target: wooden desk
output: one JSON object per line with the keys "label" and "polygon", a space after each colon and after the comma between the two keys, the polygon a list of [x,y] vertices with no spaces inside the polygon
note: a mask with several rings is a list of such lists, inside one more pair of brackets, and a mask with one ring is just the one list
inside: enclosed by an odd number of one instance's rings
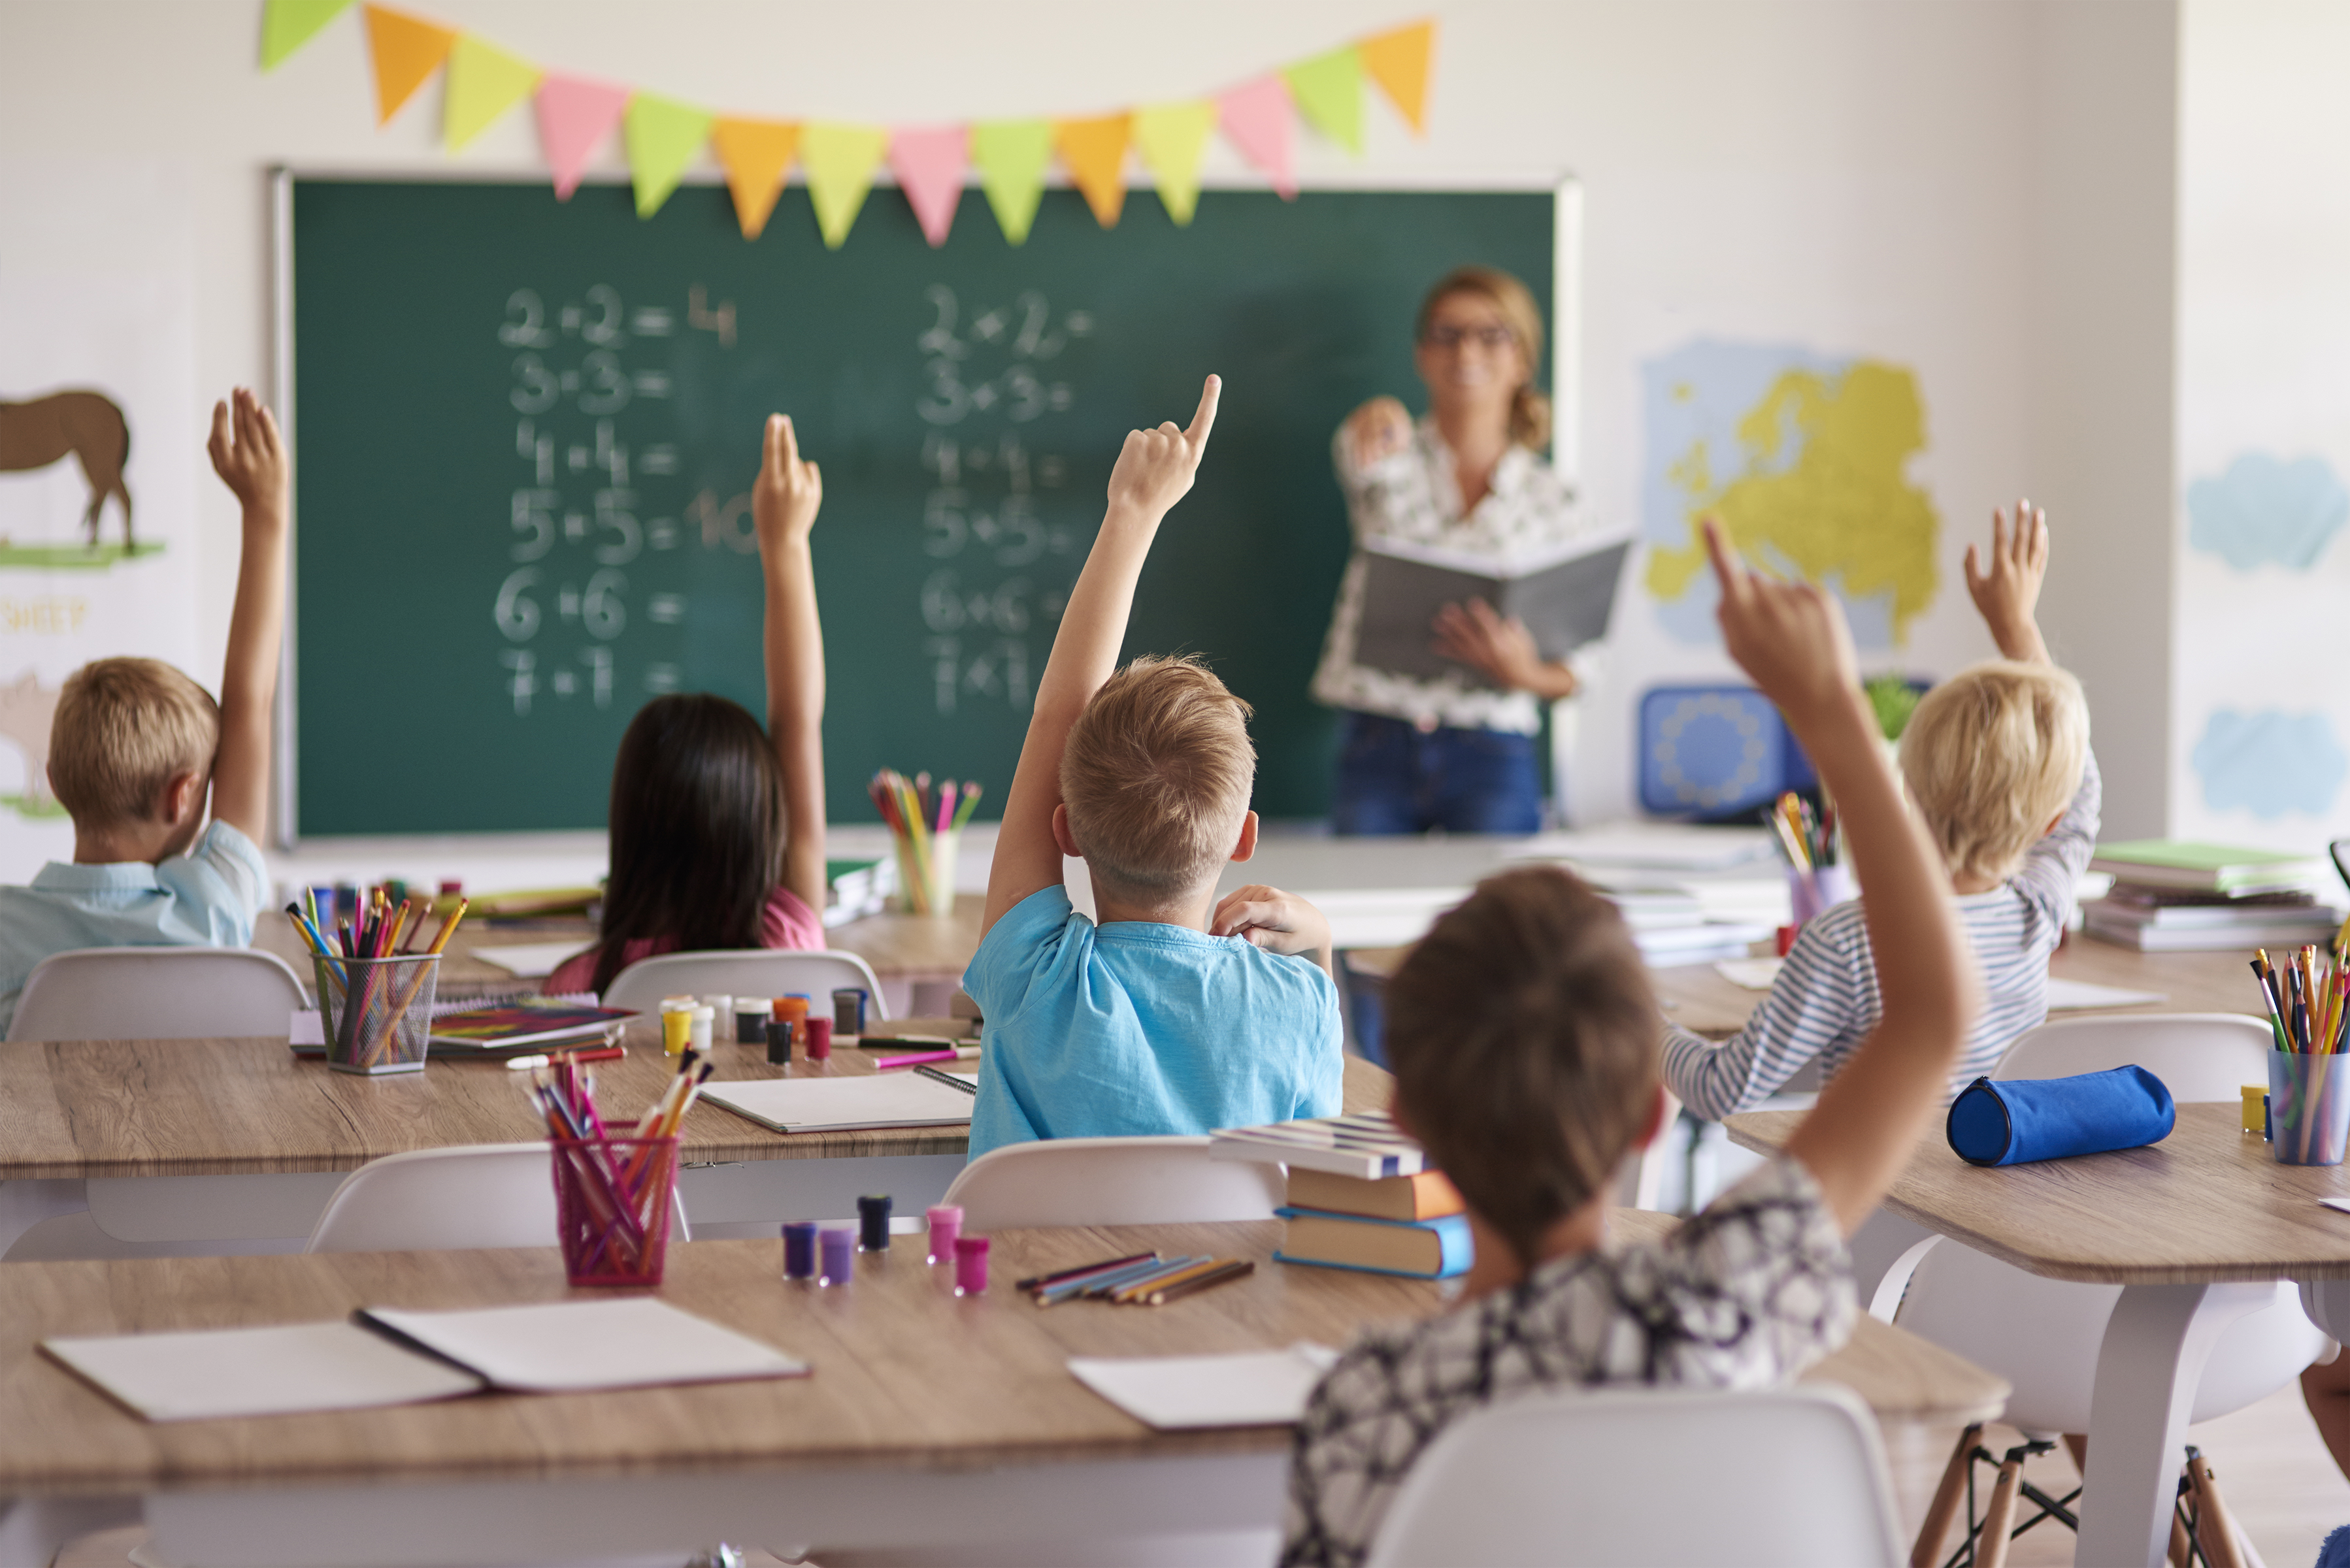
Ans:
{"label": "wooden desk", "polygon": [[[1937,1129],[1915,1154],[1886,1201],[1893,1211],[2037,1275],[2125,1287],[2104,1337],[2093,1394],[2090,1455],[2078,1561],[2096,1563],[2161,1563],[2167,1545],[2170,1490],[2187,1414],[2211,1344],[2228,1323],[2270,1298],[2226,1282],[2303,1281],[2305,1303],[2338,1336],[2350,1324],[2350,1290],[2306,1283],[2350,1279],[2350,1217],[2318,1206],[2320,1196],[2350,1196],[2350,1176],[2343,1168],[2278,1166],[2262,1141],[2240,1132],[2240,1108],[2231,1105],[2182,1105],[2171,1137],[2148,1147],[2001,1168],[1971,1168],[1951,1153]],[[1758,1111],[1729,1118],[1729,1137],[1747,1148],[1771,1154],[1783,1147],[1803,1113]]]}
{"label": "wooden desk", "polygon": [[[151,1426],[129,1414],[36,1350],[45,1335],[331,1320],[363,1303],[432,1308],[563,1299],[567,1293],[554,1250],[16,1265],[0,1274],[0,1495],[140,1496],[159,1549],[175,1561],[325,1563],[400,1557],[548,1560],[688,1548],[715,1540],[847,1547],[1013,1545],[1048,1537],[1263,1529],[1276,1524],[1290,1440],[1284,1427],[1156,1434],[1086,1389],[1065,1371],[1068,1356],[1232,1352],[1309,1340],[1342,1346],[1366,1324],[1423,1316],[1440,1307],[1432,1283],[1269,1262],[1281,1227],[1264,1223],[998,1232],[986,1296],[957,1300],[906,1238],[888,1254],[860,1256],[853,1284],[832,1292],[780,1281],[775,1242],[700,1242],[671,1249],[662,1297],[809,1361],[809,1378],[563,1397],[491,1396],[382,1410]],[[1890,1418],[1957,1422],[1997,1407],[1997,1381],[1872,1320],[1814,1376],[1847,1383]],[[1252,1277],[1162,1310],[1076,1303],[1043,1310],[1008,1290],[1015,1277],[1150,1247],[1255,1258]]]}

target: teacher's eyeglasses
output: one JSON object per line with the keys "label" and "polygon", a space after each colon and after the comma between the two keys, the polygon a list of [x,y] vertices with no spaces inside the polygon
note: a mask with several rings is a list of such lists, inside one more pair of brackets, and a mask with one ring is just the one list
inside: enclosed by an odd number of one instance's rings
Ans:
{"label": "teacher's eyeglasses", "polygon": [[1430,327],[1423,336],[1423,341],[1431,348],[1447,350],[1456,350],[1471,341],[1488,351],[1498,351],[1514,342],[1514,335],[1507,327],[1495,325],[1470,327],[1444,324]]}

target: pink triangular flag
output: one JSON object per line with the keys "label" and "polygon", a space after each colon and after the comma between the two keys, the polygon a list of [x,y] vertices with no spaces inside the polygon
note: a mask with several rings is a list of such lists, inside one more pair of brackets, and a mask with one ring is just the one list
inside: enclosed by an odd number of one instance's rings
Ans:
{"label": "pink triangular flag", "polygon": [[588,160],[619,123],[629,96],[629,88],[599,81],[549,72],[543,78],[536,95],[536,109],[544,152],[555,173],[555,190],[558,199],[567,202],[577,186]]}
{"label": "pink triangular flag", "polygon": [[1268,173],[1275,191],[1285,200],[1295,198],[1297,190],[1292,169],[1291,123],[1293,108],[1289,87],[1279,74],[1270,74],[1223,93],[1218,99],[1222,127],[1226,136],[1248,160]]}
{"label": "pink triangular flag", "polygon": [[889,154],[889,165],[914,212],[931,246],[943,245],[959,206],[967,156],[966,128],[957,126],[933,129],[894,129]]}

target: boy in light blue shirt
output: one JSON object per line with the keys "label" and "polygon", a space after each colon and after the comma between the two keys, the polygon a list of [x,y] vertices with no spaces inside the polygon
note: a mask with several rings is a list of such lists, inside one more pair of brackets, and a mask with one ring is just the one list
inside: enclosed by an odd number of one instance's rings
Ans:
{"label": "boy in light blue shirt", "polygon": [[[1188,659],[1143,659],[1114,670],[1139,575],[1161,519],[1190,488],[1214,419],[1221,382],[1210,377],[1191,428],[1129,432],[1109,481],[1107,515],[1063,615],[1007,802],[993,864],[980,948],[962,981],[986,1021],[970,1154],[1042,1137],[1181,1134],[1339,1112],[1342,1040],[1327,921],[1306,901],[1260,885],[1215,899],[1221,866],[1253,855],[1258,819],[1248,808],[1255,759],[1244,729],[1248,709],[1203,667]],[[1074,911],[1062,884],[1064,855],[1086,858],[1099,923]]]}
{"label": "boy in light blue shirt", "polygon": [[219,704],[180,670],[152,659],[96,660],[68,678],[55,714],[47,766],[51,790],[75,823],[75,860],[45,866],[29,887],[0,887],[0,1035],[10,1026],[26,981],[44,959],[76,949],[120,946],[247,945],[270,879],[256,842],[265,828],[271,751],[271,712],[284,619],[289,463],[275,419],[252,393],[238,388],[230,402],[216,403],[208,449],[213,467],[242,504],[242,553]]}

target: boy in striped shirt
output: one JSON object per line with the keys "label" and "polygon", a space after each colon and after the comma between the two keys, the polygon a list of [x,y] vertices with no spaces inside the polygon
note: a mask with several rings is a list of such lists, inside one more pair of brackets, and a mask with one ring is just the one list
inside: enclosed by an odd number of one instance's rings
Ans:
{"label": "boy in striped shirt", "polygon": [[[2077,884],[2092,856],[2099,825],[2100,777],[2089,748],[2087,707],[2076,678],[2054,665],[2033,616],[2050,551],[2044,514],[2020,502],[2012,527],[1997,513],[1987,570],[1970,545],[1964,558],[1968,589],[2003,657],[1965,670],[1927,694],[1903,733],[1899,762],[1909,796],[1942,854],[1983,987],[1983,1004],[1950,1079],[1946,1099],[1993,1066],[2010,1044],[2045,1019],[2048,961],[2067,926]],[[1695,1116],[1717,1120],[1760,1104],[1815,1056],[1826,1079],[1840,1070],[1881,1016],[1877,968],[1859,900],[1833,908],[1804,925],[1770,992],[1742,1032],[1717,1043],[1668,1023],[1666,1083]]]}

